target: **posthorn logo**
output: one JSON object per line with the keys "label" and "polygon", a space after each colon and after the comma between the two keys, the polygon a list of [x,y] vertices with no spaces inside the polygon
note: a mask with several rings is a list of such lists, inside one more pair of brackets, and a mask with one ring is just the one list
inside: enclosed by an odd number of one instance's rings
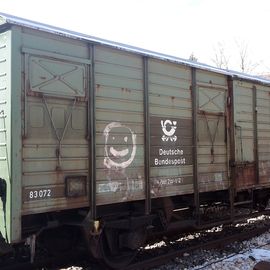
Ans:
{"label": "posthorn logo", "polygon": [[176,131],[177,125],[177,121],[173,121],[166,119],[168,120],[164,120],[166,121],[161,120],[161,125],[163,134],[162,138],[161,136],[162,141],[168,141],[175,142],[177,140],[177,136],[175,135],[174,135]]}

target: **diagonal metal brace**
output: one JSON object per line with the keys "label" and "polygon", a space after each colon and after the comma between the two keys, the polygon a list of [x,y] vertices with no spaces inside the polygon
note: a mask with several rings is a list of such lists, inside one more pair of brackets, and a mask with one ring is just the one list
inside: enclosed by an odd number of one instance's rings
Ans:
{"label": "diagonal metal brace", "polygon": [[43,93],[42,98],[42,99],[45,105],[47,113],[48,113],[50,121],[54,131],[56,137],[58,142],[58,147],[56,151],[56,153],[58,160],[58,164],[57,169],[60,169],[61,167],[61,152],[62,142],[66,133],[67,128],[71,118],[72,113],[74,109],[76,102],[76,98],[74,98],[73,103],[70,110],[67,121],[66,122],[62,133],[60,137],[57,131],[57,129],[50,113],[49,109],[48,104],[45,98],[45,96]]}

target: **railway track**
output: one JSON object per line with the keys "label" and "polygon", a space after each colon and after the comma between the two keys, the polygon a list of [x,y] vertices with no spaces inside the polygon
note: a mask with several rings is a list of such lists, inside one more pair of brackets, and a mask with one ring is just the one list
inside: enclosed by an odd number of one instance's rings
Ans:
{"label": "railway track", "polygon": [[236,235],[227,237],[220,240],[215,240],[211,241],[208,243],[199,244],[192,247],[185,248],[180,250],[176,250],[170,251],[166,254],[159,255],[156,257],[144,260],[136,263],[130,266],[127,270],[136,270],[138,269],[145,270],[162,265],[175,258],[181,256],[186,253],[189,253],[196,250],[201,249],[209,249],[220,248],[225,246],[233,242],[238,241],[242,241],[256,236],[270,229],[270,225],[268,229],[265,229],[261,228],[252,233],[248,232],[237,236]]}
{"label": "railway track", "polygon": [[[268,215],[262,219],[256,220],[256,216],[248,221],[242,221],[236,224],[219,226],[204,230],[199,231],[192,234],[184,234],[177,237],[169,238],[165,238],[161,241],[152,245],[148,245],[140,250],[134,263],[124,270],[145,270],[165,264],[174,259],[182,256],[187,253],[190,254],[194,251],[201,249],[207,250],[212,249],[223,249],[230,244],[237,241],[239,242],[256,236],[270,230],[270,215],[268,211]],[[32,270],[40,269],[53,270],[64,269],[69,265],[74,265],[75,259],[76,257],[76,263],[84,261],[84,266],[78,267],[78,269],[85,270],[101,270],[105,269],[104,266],[99,266],[95,263],[87,261],[87,257],[83,256],[67,254],[64,254],[57,258],[47,258],[36,262],[32,264],[25,262],[15,262],[1,268],[1,270]]]}
{"label": "railway track", "polygon": [[211,249],[222,249],[234,242],[240,242],[244,240],[250,239],[267,231],[270,230],[270,216],[268,216],[262,227],[260,226],[261,221],[256,222],[251,225],[242,223],[238,224],[238,229],[235,230],[234,225],[225,227],[223,231],[215,232],[215,229],[210,230],[206,230],[206,232],[200,232],[202,236],[192,240],[191,242],[182,245],[177,244],[176,245],[174,241],[166,247],[162,247],[162,251],[153,252],[150,256],[138,256],[137,262],[127,268],[127,270],[134,270],[138,269],[145,270],[155,267],[160,266],[176,258],[200,249],[208,250]]}

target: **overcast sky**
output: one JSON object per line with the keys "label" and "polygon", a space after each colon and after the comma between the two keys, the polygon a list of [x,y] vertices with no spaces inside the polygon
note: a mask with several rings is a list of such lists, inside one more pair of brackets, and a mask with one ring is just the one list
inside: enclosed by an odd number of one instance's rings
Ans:
{"label": "overcast sky", "polygon": [[269,35],[270,15],[270,0],[264,0],[146,0],[75,0],[71,1],[63,0],[0,0],[0,11],[21,17],[73,30],[94,36],[180,57],[187,58],[193,53],[200,62],[214,65],[213,59],[218,48],[218,43],[222,44],[231,69],[239,70],[240,65],[238,44],[246,43],[247,47],[247,60],[258,65],[255,71],[259,73],[266,72],[270,73],[270,39]]}

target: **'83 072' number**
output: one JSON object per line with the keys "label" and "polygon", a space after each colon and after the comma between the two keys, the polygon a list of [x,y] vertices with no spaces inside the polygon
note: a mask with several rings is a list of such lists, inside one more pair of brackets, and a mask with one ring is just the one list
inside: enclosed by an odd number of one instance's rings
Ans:
{"label": "'83 072' number", "polygon": [[44,199],[52,197],[52,190],[50,189],[40,189],[36,190],[30,190],[28,194],[28,199],[31,200],[40,199]]}

